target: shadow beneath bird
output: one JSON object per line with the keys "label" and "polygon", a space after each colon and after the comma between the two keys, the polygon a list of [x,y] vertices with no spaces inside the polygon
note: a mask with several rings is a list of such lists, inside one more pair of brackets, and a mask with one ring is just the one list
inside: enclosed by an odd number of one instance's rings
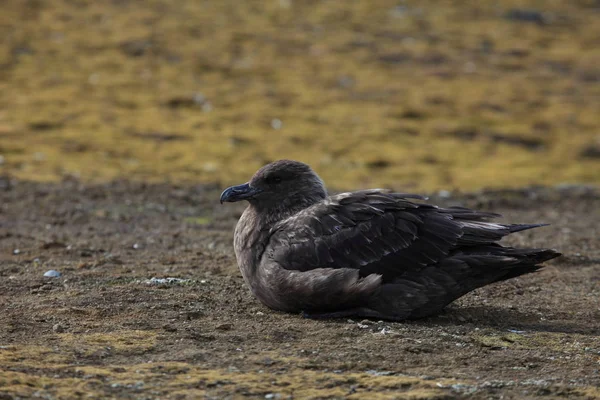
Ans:
{"label": "shadow beneath bird", "polygon": [[596,335],[600,336],[600,327],[592,326],[584,326],[564,321],[541,320],[539,314],[511,309],[502,308],[493,306],[481,306],[465,307],[451,306],[438,315],[419,320],[411,321],[407,321],[408,324],[416,326],[420,325],[423,326],[475,325],[480,328],[486,327],[501,330],[513,330],[529,332],[541,332],[575,334]]}

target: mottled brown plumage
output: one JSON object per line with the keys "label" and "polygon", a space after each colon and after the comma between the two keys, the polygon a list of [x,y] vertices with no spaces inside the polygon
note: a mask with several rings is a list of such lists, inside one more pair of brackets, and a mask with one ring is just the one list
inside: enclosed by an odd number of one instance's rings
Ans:
{"label": "mottled brown plumage", "polygon": [[438,312],[449,303],[476,288],[538,270],[541,262],[557,257],[560,253],[547,249],[518,249],[500,246],[497,242],[508,234],[542,225],[510,225],[487,222],[498,215],[461,208],[441,208],[415,200],[425,200],[420,196],[373,189],[328,196],[323,182],[308,165],[296,161],[282,160],[267,165],[259,170],[248,183],[226,189],[221,196],[221,202],[247,200],[249,204],[236,226],[234,241],[235,252],[242,275],[254,295],[269,308],[289,312],[302,312],[311,317],[331,317],[354,316],[399,320],[423,317]]}

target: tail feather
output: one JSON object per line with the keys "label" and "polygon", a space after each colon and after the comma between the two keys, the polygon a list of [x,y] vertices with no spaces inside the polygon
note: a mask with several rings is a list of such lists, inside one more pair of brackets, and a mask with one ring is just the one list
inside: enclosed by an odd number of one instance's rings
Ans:
{"label": "tail feather", "polygon": [[482,213],[462,208],[445,208],[438,211],[448,214],[458,227],[459,233],[452,251],[435,264],[397,276],[392,280],[383,284],[379,293],[372,300],[368,308],[370,312],[361,315],[372,317],[384,317],[388,319],[400,320],[408,318],[420,318],[436,313],[451,302],[475,289],[491,284],[534,272],[542,268],[541,263],[560,256],[560,252],[550,249],[522,249],[502,246],[498,242],[504,237],[512,233],[545,226],[548,224],[505,224],[490,222],[498,214]]}
{"label": "tail feather", "polygon": [[451,255],[436,266],[432,266],[424,269],[414,276],[403,276],[390,283],[383,285],[382,290],[375,303],[369,305],[387,318],[399,319],[410,318],[421,318],[436,313],[449,303],[475,289],[494,283],[537,271],[543,267],[538,264],[556,257],[561,254],[551,249],[519,249],[492,244],[488,245],[467,247]]}
{"label": "tail feather", "polygon": [[464,235],[458,239],[458,244],[467,246],[491,244],[500,240],[504,237],[512,233],[519,232],[540,227],[546,226],[549,224],[502,224],[483,221],[459,220]]}
{"label": "tail feather", "polygon": [[476,246],[467,249],[463,249],[449,258],[453,259],[470,266],[467,277],[470,282],[478,287],[537,271],[542,268],[539,264],[557,257],[562,254],[552,249],[522,249],[502,246],[498,244],[490,244],[492,245]]}
{"label": "tail feather", "polygon": [[548,226],[551,224],[547,224],[543,223],[544,224],[518,224],[504,225],[509,229],[510,233],[513,233],[522,231],[536,228],[541,227]]}
{"label": "tail feather", "polygon": [[506,247],[502,247],[503,254],[513,257],[517,259],[522,263],[538,264],[552,259],[557,257],[562,254],[552,249],[521,249]]}

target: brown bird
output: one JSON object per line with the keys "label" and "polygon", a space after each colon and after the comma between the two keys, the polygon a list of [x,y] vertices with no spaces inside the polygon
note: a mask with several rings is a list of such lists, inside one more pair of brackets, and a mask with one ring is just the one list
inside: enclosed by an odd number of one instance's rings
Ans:
{"label": "brown bird", "polygon": [[245,200],[249,202],[235,229],[234,245],[237,261],[245,281],[258,299],[272,309],[288,312],[303,312],[305,316],[314,318],[361,317],[394,320],[421,318],[438,312],[452,301],[479,287],[533,272],[541,268],[538,264],[561,255],[551,249],[520,249],[502,246],[496,242],[508,234],[538,227],[545,224],[500,224],[487,221],[500,215],[456,207],[444,208],[412,200],[426,200],[419,195],[396,193],[378,189],[357,191],[328,196],[323,181],[308,165],[297,161],[281,160],[267,165],[258,170],[249,182],[228,188],[221,194],[221,203]]}

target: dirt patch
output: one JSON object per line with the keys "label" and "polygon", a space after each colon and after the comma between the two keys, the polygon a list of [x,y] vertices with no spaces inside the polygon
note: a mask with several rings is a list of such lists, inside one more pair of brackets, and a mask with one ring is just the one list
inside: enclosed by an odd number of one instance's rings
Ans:
{"label": "dirt patch", "polygon": [[[432,199],[439,203],[482,207],[505,215],[509,222],[549,222],[553,226],[515,235],[512,244],[555,247],[565,254],[538,273],[481,289],[460,299],[439,316],[406,324],[375,321],[316,321],[268,310],[251,297],[239,274],[232,251],[232,230],[242,208],[218,205],[219,187],[207,186],[146,185],[120,181],[96,186],[68,180],[56,185],[3,180],[0,201],[0,394],[6,398],[41,396],[51,398],[107,397],[154,398],[377,398],[443,399],[450,398],[541,398],[545,397],[600,398],[600,250],[598,225],[600,198],[594,190],[582,187],[486,192]],[[57,279],[42,276],[49,269],[62,273]]]}

